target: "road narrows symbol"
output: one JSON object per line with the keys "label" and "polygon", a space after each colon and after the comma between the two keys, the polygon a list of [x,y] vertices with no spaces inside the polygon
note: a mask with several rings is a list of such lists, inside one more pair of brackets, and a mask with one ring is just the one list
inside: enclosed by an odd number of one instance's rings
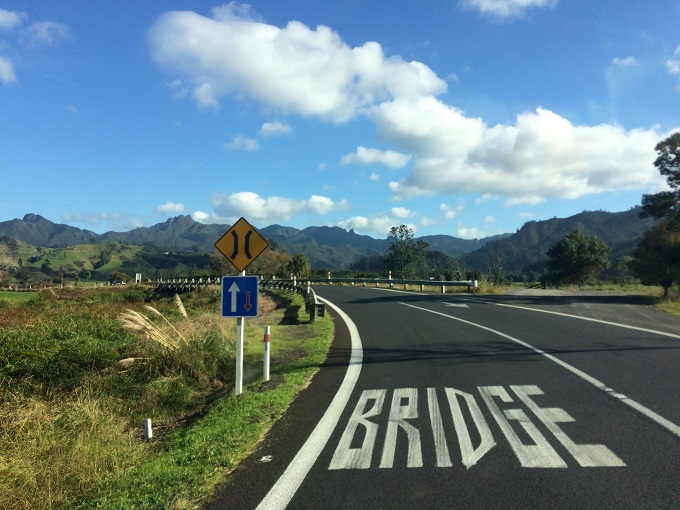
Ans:
{"label": "road narrows symbol", "polygon": [[269,244],[246,219],[241,218],[214,244],[219,252],[223,254],[238,271],[243,271],[252,262],[268,248]]}
{"label": "road narrows symbol", "polygon": [[249,230],[246,235],[245,238],[245,246],[244,248],[245,254],[249,260],[253,258],[250,253],[250,239],[253,232],[252,230]]}
{"label": "road narrows symbol", "polygon": [[232,237],[233,235],[234,247],[233,252],[230,258],[232,259],[236,258],[238,254],[239,240],[237,232],[233,231],[231,231]]}

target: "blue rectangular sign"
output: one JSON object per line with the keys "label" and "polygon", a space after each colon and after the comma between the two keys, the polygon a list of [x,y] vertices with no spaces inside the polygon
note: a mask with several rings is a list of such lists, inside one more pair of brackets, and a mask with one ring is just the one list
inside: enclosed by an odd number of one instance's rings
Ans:
{"label": "blue rectangular sign", "polygon": [[259,280],[258,276],[224,276],[222,279],[222,317],[256,317],[258,314],[258,294]]}

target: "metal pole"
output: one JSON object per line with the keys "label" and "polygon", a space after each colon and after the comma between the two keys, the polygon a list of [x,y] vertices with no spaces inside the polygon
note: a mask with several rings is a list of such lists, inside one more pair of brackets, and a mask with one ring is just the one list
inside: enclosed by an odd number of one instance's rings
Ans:
{"label": "metal pole", "polygon": [[264,343],[264,370],[263,377],[265,382],[270,381],[270,326],[265,326]]}
{"label": "metal pole", "polygon": [[[236,355],[235,394],[238,396],[243,392],[243,357],[244,341],[245,319],[244,317],[237,317]],[[245,271],[241,271],[241,276],[245,276]]]}

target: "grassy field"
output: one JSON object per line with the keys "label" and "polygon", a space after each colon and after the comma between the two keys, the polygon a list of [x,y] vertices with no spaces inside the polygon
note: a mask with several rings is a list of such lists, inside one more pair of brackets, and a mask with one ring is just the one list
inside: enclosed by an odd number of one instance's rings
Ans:
{"label": "grassy field", "polygon": [[8,305],[12,302],[24,302],[29,300],[37,296],[39,292],[27,292],[5,291],[0,291],[0,303],[6,301]]}
{"label": "grassy field", "polygon": [[[179,302],[171,298],[155,300],[141,287],[111,289],[42,291],[23,302],[4,300],[0,312],[0,509],[122,508],[194,508],[252,449],[308,381],[325,357],[332,335],[332,321],[328,316],[309,323],[301,297],[291,294],[261,294],[259,318],[246,320],[246,388],[240,397],[233,396],[235,321],[219,316],[219,289],[184,294]],[[261,378],[264,325],[271,325],[271,380],[266,383]],[[145,317],[136,332],[122,326],[120,315],[130,309]],[[148,417],[154,425],[154,439],[143,441],[142,422]]]}

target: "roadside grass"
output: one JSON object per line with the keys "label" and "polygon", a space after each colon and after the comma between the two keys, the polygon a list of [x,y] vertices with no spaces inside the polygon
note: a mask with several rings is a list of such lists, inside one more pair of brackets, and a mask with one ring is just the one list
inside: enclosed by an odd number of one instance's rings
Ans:
{"label": "roadside grass", "polygon": [[9,305],[11,301],[12,302],[24,302],[29,300],[37,295],[37,292],[28,292],[6,291],[0,291],[0,307]]}
{"label": "roadside grass", "polygon": [[[13,302],[0,308],[0,509],[121,508],[190,508],[213,491],[216,484],[245,457],[305,385],[324,360],[334,329],[328,316],[309,324],[301,297],[291,294],[260,294],[260,316],[246,321],[245,359],[246,388],[240,397],[233,396],[235,320],[222,318],[219,312],[219,289],[182,295],[186,317],[173,299],[156,300],[142,288],[44,291],[25,302]],[[145,314],[165,335],[179,334],[187,340],[179,349],[168,349],[149,338],[126,331],[117,317],[128,308]],[[261,381],[264,325],[271,325],[271,381]],[[142,419],[152,418],[154,437],[149,443],[142,440]],[[144,307],[152,305],[162,318]]]}

